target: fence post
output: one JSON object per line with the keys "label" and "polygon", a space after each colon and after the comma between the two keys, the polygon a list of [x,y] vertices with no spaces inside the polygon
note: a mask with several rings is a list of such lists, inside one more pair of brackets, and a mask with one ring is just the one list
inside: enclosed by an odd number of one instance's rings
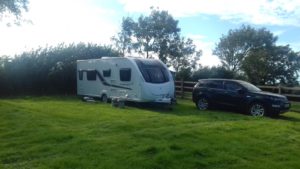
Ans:
{"label": "fence post", "polygon": [[182,78],[181,81],[181,98],[184,98],[184,82]]}
{"label": "fence post", "polygon": [[279,84],[278,87],[278,93],[281,94],[282,93],[281,90],[281,84]]}

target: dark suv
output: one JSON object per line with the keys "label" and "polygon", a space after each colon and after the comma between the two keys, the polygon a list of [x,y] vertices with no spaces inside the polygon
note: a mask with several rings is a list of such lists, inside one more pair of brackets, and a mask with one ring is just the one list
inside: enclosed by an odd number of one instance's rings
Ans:
{"label": "dark suv", "polygon": [[194,87],[193,92],[193,101],[196,105],[198,109],[203,110],[207,109],[215,105],[221,105],[232,106],[240,108],[247,111],[250,115],[255,116],[260,116],[269,115],[274,116],[288,111],[290,107],[290,104],[286,97],[281,95],[272,93],[264,92],[255,86],[247,82],[238,80],[220,79],[203,79],[198,82]]}

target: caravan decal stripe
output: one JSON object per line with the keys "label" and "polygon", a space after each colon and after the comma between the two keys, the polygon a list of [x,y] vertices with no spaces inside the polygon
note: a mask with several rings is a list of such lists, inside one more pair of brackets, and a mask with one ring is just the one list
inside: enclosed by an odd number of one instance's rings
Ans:
{"label": "caravan decal stripe", "polygon": [[115,85],[107,83],[103,77],[102,77],[101,73],[97,70],[95,70],[99,78],[103,85],[108,86],[119,88],[123,89],[132,90],[132,89],[127,87]]}

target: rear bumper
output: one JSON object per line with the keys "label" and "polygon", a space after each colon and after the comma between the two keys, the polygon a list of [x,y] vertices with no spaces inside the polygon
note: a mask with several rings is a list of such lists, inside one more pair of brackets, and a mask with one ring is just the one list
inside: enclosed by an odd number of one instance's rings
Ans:
{"label": "rear bumper", "polygon": [[176,99],[174,98],[166,98],[160,97],[158,98],[151,98],[153,99],[146,98],[148,99],[142,98],[131,99],[125,98],[126,101],[128,101],[143,103],[151,103],[166,104],[172,104],[176,102]]}
{"label": "rear bumper", "polygon": [[157,100],[156,98],[154,102],[156,103],[169,104],[174,104],[172,103],[176,102],[176,100],[172,98],[158,98]]}

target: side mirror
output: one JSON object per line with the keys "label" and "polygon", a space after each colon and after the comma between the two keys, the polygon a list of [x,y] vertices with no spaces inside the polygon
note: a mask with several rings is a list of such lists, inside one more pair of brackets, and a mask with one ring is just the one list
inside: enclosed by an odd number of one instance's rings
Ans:
{"label": "side mirror", "polygon": [[246,93],[247,92],[243,89],[239,89],[237,90],[238,94],[242,94],[241,95]]}

